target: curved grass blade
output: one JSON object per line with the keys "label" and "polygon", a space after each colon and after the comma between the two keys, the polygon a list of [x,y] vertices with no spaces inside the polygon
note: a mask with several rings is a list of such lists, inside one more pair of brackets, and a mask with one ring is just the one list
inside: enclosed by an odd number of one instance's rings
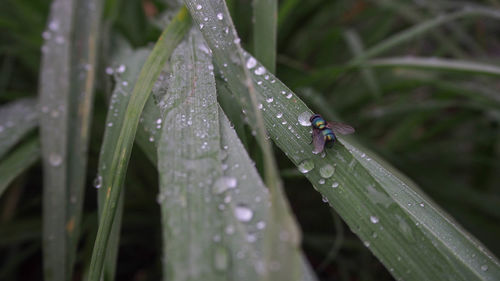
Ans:
{"label": "curved grass blade", "polygon": [[4,105],[0,109],[0,159],[17,143],[30,131],[38,124],[38,114],[36,106],[36,100],[29,98],[27,99],[20,99]]}
{"label": "curved grass blade", "polygon": [[17,148],[5,157],[0,163],[0,198],[11,182],[21,174],[38,160],[40,156],[40,144],[38,139],[34,139],[22,144]]}
{"label": "curved grass blade", "polygon": [[190,24],[190,19],[187,12],[183,7],[176,16],[163,32],[145,63],[138,77],[129,101],[126,106],[125,117],[122,124],[112,127],[119,133],[113,134],[113,139],[112,144],[109,148],[112,152],[110,156],[110,165],[106,167],[106,174],[102,174],[102,188],[105,193],[105,197],[104,206],[100,216],[99,227],[92,255],[89,271],[88,280],[100,280],[103,267],[106,249],[114,221],[128,162],[130,155],[132,146],[139,121],[140,115],[149,96],[154,83],[166,61],[175,47],[181,40]]}
{"label": "curved grass blade", "polygon": [[272,73],[275,73],[276,63],[277,39],[277,24],[278,4],[278,0],[253,0],[253,48],[255,57]]}
{"label": "curved grass blade", "polygon": [[[106,128],[103,139],[99,161],[98,174],[95,181],[95,187],[99,189],[98,194],[98,207],[100,215],[104,207],[106,196],[105,189],[102,189],[107,173],[107,169],[112,165],[113,148],[117,138],[119,138],[120,131],[116,129],[122,127],[126,116],[126,110],[131,97],[131,93],[143,65],[151,51],[150,49],[141,49],[134,51],[124,43],[115,50],[113,67],[115,86],[110,101],[106,122]],[[117,205],[117,209],[106,252],[105,268],[103,272],[103,280],[114,280],[114,275],[116,266],[119,241],[119,233],[121,226],[123,196],[120,196]]]}
{"label": "curved grass blade", "polygon": [[40,132],[44,175],[43,202],[43,259],[45,280],[66,280],[67,274],[66,207],[68,195],[67,188],[68,173],[67,158],[69,109],[71,70],[71,33],[73,29],[73,16],[75,5],[73,0],[53,0],[47,29],[44,33],[46,40],[42,48],[42,57],[40,74],[39,97],[39,102],[41,110],[40,119]]}
{"label": "curved grass blade", "polygon": [[[264,279],[275,280],[296,280],[301,278],[300,266],[301,258],[298,252],[300,235],[284,195],[273,155],[272,148],[267,138],[262,115],[258,109],[259,105],[255,88],[257,84],[252,81],[250,72],[253,71],[255,75],[269,77],[264,67],[255,68],[256,59],[246,60],[243,56],[243,51],[240,42],[224,1],[192,1],[184,0],[193,18],[198,24],[205,39],[213,54],[215,63],[223,76],[226,80],[230,90],[234,93],[249,120],[249,124],[255,132],[257,141],[262,151],[264,166],[264,177],[266,184],[270,191],[272,221],[277,222],[266,229],[266,261],[266,266],[277,260],[282,260],[281,267],[278,271],[267,268]],[[274,239],[273,235],[280,231],[287,232],[289,244],[273,243]]]}
{"label": "curved grass blade", "polygon": [[500,68],[494,65],[468,61],[440,58],[430,58],[408,57],[392,57],[394,58],[373,59],[368,61],[367,64],[373,67],[398,67],[413,68],[432,69],[454,71],[460,72],[498,76],[500,75]]}
{"label": "curved grass blade", "polygon": [[270,135],[275,142],[343,218],[349,226],[382,262],[396,278],[408,280],[494,280],[500,276],[500,266],[497,259],[490,254],[483,246],[462,229],[403,176],[381,160],[376,160],[347,137],[339,137],[339,142],[324,155],[312,155],[310,141],[311,136],[309,118],[312,114],[305,104],[284,85],[271,75],[266,79],[254,74],[254,80],[260,86],[256,88],[263,104],[262,112]]}

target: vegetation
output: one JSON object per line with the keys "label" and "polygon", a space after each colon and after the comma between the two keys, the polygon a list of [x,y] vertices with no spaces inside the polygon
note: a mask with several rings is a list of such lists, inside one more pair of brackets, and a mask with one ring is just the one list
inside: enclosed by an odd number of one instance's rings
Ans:
{"label": "vegetation", "polygon": [[[316,0],[310,1],[134,0],[6,0],[0,15],[2,45],[0,49],[0,280],[463,280],[500,280],[499,252],[500,152],[499,38],[500,2],[494,0],[474,1]],[[338,135],[334,146],[317,155],[312,153],[310,116],[314,113],[356,127],[355,135]]]}

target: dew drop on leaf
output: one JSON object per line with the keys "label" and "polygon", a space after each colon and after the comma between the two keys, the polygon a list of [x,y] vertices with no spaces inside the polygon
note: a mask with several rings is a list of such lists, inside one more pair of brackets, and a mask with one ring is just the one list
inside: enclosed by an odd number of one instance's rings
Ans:
{"label": "dew drop on leaf", "polygon": [[58,154],[54,153],[49,156],[49,162],[51,166],[56,167],[60,166],[62,164],[63,160],[61,156]]}
{"label": "dew drop on leaf", "polygon": [[237,219],[242,222],[246,222],[250,221],[253,217],[253,212],[250,208],[245,205],[241,204],[240,204],[236,206],[234,210],[234,214]]}
{"label": "dew drop on leaf", "polygon": [[377,224],[379,222],[379,218],[375,216],[370,216],[370,220],[373,224]]}
{"label": "dew drop on leaf", "polygon": [[335,170],[335,169],[332,165],[328,164],[324,165],[326,166],[321,167],[319,171],[320,175],[324,178],[329,178],[334,174]]}
{"label": "dew drop on leaf", "polygon": [[300,125],[305,126],[311,126],[310,118],[312,115],[311,113],[306,111],[307,112],[302,112],[298,117],[298,121]]}
{"label": "dew drop on leaf", "polygon": [[313,161],[309,160],[303,160],[298,166],[299,171],[304,174],[309,172],[310,171],[314,169],[315,165]]}
{"label": "dew drop on leaf", "polygon": [[249,69],[251,69],[256,66],[257,62],[256,61],[253,57],[251,57],[247,60],[246,65],[246,67]]}

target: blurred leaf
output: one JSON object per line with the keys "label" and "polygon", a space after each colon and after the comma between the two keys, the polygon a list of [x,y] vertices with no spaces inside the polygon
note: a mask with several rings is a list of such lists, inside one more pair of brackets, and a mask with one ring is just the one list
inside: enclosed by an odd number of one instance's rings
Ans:
{"label": "blurred leaf", "polygon": [[271,72],[275,74],[276,64],[277,40],[277,27],[278,5],[278,0],[253,0],[253,48],[255,57]]}
{"label": "blurred leaf", "polygon": [[498,76],[500,75],[500,67],[490,64],[481,63],[470,61],[465,61],[452,59],[436,58],[401,57],[397,57],[393,58],[373,59],[367,62],[369,66],[378,67],[401,67],[412,68],[435,69],[446,71],[454,71],[478,74],[484,74]]}
{"label": "blurred leaf", "polygon": [[72,229],[71,225],[67,223],[67,212],[68,192],[67,188],[68,178],[67,150],[68,146],[68,132],[70,109],[71,53],[72,43],[73,21],[75,5],[73,0],[53,0],[46,31],[42,35],[46,39],[42,49],[42,57],[39,82],[39,102],[41,110],[40,119],[40,129],[43,169],[44,173],[43,196],[43,248],[44,280],[67,281],[68,256],[67,233],[67,228]]}
{"label": "blurred leaf", "polygon": [[[128,101],[122,123],[115,126],[113,123],[109,130],[116,131],[110,136],[109,146],[103,147],[102,153],[107,155],[102,161],[110,164],[106,166],[106,173],[98,176],[102,191],[105,195],[104,204],[100,217],[99,227],[92,255],[88,278],[95,281],[100,280],[102,271],[104,264],[105,253],[108,248],[108,244],[122,188],[135,135],[139,121],[140,115],[149,96],[154,83],[168,58],[175,47],[179,43],[190,24],[190,19],[187,11],[183,8],[166,28],[163,32],[145,63],[138,77],[129,101]],[[108,150],[113,152],[105,152]]]}
{"label": "blurred leaf", "polygon": [[3,159],[0,163],[0,197],[12,181],[21,174],[38,160],[40,155],[39,139],[33,139],[28,142],[22,144],[13,151]]}
{"label": "blurred leaf", "polygon": [[71,90],[68,106],[69,115],[68,136],[68,154],[67,200],[67,248],[67,280],[72,279],[73,268],[79,240],[82,216],[84,196],[84,190],[87,177],[87,169],[88,149],[90,137],[90,130],[93,113],[94,89],[96,77],[99,35],[101,27],[101,19],[103,0],[90,0],[88,1],[77,1],[75,11],[75,28],[72,47]]}
{"label": "blurred leaf", "polygon": [[0,109],[0,159],[31,130],[38,124],[38,113],[36,107],[36,100],[32,98],[28,98],[26,99],[20,99],[1,106]]}

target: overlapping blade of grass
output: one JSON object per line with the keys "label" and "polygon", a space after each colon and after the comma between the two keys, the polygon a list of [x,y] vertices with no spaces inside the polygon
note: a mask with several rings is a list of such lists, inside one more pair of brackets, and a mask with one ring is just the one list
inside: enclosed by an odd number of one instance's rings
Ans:
{"label": "overlapping blade of grass", "polygon": [[[276,223],[266,228],[266,244],[265,248],[266,254],[266,278],[270,280],[296,280],[301,278],[300,268],[301,258],[299,252],[299,232],[284,195],[274,159],[271,145],[268,141],[261,113],[256,109],[259,107],[254,83],[251,78],[250,71],[254,71],[258,75],[268,77],[265,67],[259,67],[254,70],[250,70],[255,66],[255,59],[245,61],[239,39],[224,1],[192,1],[184,0],[193,18],[197,23],[214,57],[214,61],[228,85],[230,90],[234,93],[241,106],[246,113],[250,125],[255,133],[257,141],[262,151],[264,166],[264,177],[266,184],[270,191],[271,209],[271,220]],[[285,243],[274,243],[277,233],[286,233],[288,238]],[[272,271],[273,267],[267,268],[275,260],[281,260],[281,268]]]}
{"label": "overlapping blade of grass", "polygon": [[278,4],[278,0],[253,0],[253,47],[254,55],[270,72],[275,73],[276,65],[277,39],[277,24]]}
{"label": "overlapping blade of grass", "polygon": [[88,150],[88,145],[90,137],[90,127],[92,120],[94,93],[94,87],[97,67],[97,55],[102,6],[104,1],[100,0],[92,0],[88,1],[78,1],[75,10],[75,26],[72,55],[71,82],[71,93],[68,106],[69,110],[68,143],[68,151],[67,204],[67,258],[67,280],[71,279],[80,233],[80,228],[84,196],[84,189],[86,181]]}
{"label": "overlapping blade of grass", "polygon": [[[165,280],[266,280],[266,269],[280,270],[281,263],[286,257],[271,262],[266,258],[265,229],[278,222],[272,220],[269,203],[269,194],[231,125],[217,105],[215,82],[213,74],[210,53],[198,31],[193,31],[188,41],[180,45],[174,53],[171,60],[173,73],[169,83],[165,83],[167,93],[159,103],[165,105],[162,133],[159,143],[159,153],[160,193],[158,198],[162,208],[162,219],[164,231],[164,260]],[[287,231],[282,231],[281,240],[292,239]],[[302,274],[303,268],[287,269]],[[273,242],[280,243],[277,232]],[[313,276],[308,276],[308,280],[314,280]]]}
{"label": "overlapping blade of grass", "polygon": [[39,159],[40,155],[40,145],[38,139],[34,139],[22,144],[14,150],[7,155],[0,163],[0,198],[10,183],[28,168],[32,165]]}
{"label": "overlapping blade of grass", "polygon": [[30,131],[38,124],[38,113],[35,99],[27,98],[29,99],[21,99],[11,102],[0,107],[0,159],[17,143]]}
{"label": "overlapping blade of grass", "polygon": [[462,229],[432,202],[419,192],[417,188],[386,163],[371,156],[361,147],[346,138],[341,138],[332,149],[328,149],[324,155],[313,155],[310,143],[311,133],[309,118],[312,114],[305,104],[284,85],[273,76],[265,77],[254,75],[253,80],[259,85],[256,89],[263,105],[262,110],[270,136],[314,186],[328,201],[364,243],[385,265],[395,277],[407,280],[496,280],[500,275],[500,267],[498,261],[478,242]]}
{"label": "overlapping blade of grass", "polygon": [[190,19],[186,9],[182,8],[169,25],[165,29],[160,37],[151,53],[142,68],[127,104],[122,122],[116,125],[112,124],[108,129],[114,131],[111,135],[107,146],[101,150],[106,158],[103,162],[109,163],[106,167],[106,172],[97,176],[97,181],[105,193],[104,204],[100,217],[99,227],[92,255],[88,280],[100,280],[109,239],[110,235],[115,219],[115,215],[121,193],[123,182],[125,178],[126,170],[139,120],[140,115],[149,96],[154,83],[169,56],[175,47],[179,43],[190,24]]}
{"label": "overlapping blade of grass", "polygon": [[367,62],[370,66],[377,67],[399,67],[412,68],[433,69],[449,71],[453,71],[477,74],[483,74],[496,76],[500,76],[500,68],[494,65],[470,61],[457,60],[453,59],[437,58],[406,57],[405,57],[391,57],[393,58],[373,59]]}
{"label": "overlapping blade of grass", "polygon": [[68,170],[67,159],[68,127],[68,117],[70,113],[69,103],[71,72],[71,54],[72,42],[71,33],[73,29],[73,16],[75,5],[73,0],[53,0],[46,31],[42,35],[46,39],[42,48],[42,55],[39,84],[40,126],[42,156],[44,173],[43,204],[43,259],[45,280],[63,280],[67,279],[67,274],[66,207],[68,197],[67,188],[67,174]]}
{"label": "overlapping blade of grass", "polygon": [[[115,50],[112,68],[114,74],[115,86],[109,104],[105,127],[106,128],[100,154],[98,172],[94,183],[95,187],[99,189],[98,194],[99,203],[98,208],[101,215],[106,199],[106,190],[100,187],[104,186],[104,179],[109,178],[107,170],[111,165],[114,145],[121,131],[114,129],[122,127],[126,117],[126,110],[131,97],[131,93],[143,65],[151,51],[150,49],[146,49],[132,50],[130,46],[123,44]],[[116,265],[116,257],[118,253],[119,237],[119,233],[121,225],[123,197],[120,197],[117,204],[117,209],[106,253],[106,264],[103,273],[104,280],[114,280],[114,276]]]}

